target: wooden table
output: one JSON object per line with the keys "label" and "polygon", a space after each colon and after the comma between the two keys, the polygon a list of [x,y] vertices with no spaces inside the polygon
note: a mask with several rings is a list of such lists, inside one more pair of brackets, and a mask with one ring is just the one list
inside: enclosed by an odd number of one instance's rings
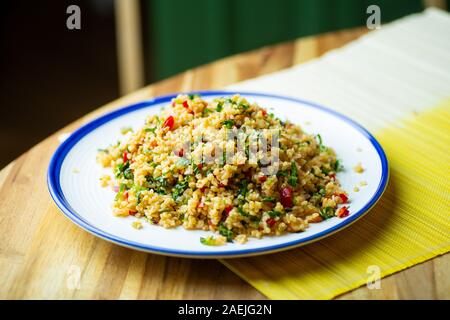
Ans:
{"label": "wooden table", "polygon": [[[62,215],[49,196],[46,183],[46,171],[51,156],[59,144],[58,136],[63,133],[71,132],[82,124],[110,110],[144,99],[173,92],[219,88],[246,79],[276,71],[318,57],[327,51],[341,46],[365,33],[363,28],[301,39],[241,54],[190,70],[132,93],[96,110],[44,140],[0,171],[1,198],[0,205],[0,298],[25,299],[137,299],[263,299],[263,295],[215,260],[197,260],[166,257],[130,250],[99,239],[82,230]],[[393,275],[382,280],[382,290],[369,290],[363,287],[338,297],[342,299],[367,298],[399,298],[450,299],[450,292],[440,292],[436,288],[436,283],[449,282],[450,255],[447,254]]]}

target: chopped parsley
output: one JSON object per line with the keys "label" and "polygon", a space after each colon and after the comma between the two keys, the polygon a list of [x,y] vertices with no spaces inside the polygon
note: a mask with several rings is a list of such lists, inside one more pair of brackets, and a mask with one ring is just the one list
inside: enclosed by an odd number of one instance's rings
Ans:
{"label": "chopped parsley", "polygon": [[282,213],[278,211],[268,211],[267,213],[271,218],[280,217],[280,216]]}
{"label": "chopped parsley", "polygon": [[221,223],[218,228],[219,233],[223,236],[226,237],[228,242],[232,242],[232,240],[234,236],[233,232],[224,226],[223,223]]}
{"label": "chopped parsley", "polygon": [[200,240],[201,244],[205,245],[212,246],[216,245],[216,238],[215,240],[214,236],[208,236],[207,238],[201,237],[200,236]]}
{"label": "chopped parsley", "polygon": [[279,170],[276,175],[278,177],[284,177],[288,175],[288,172],[284,170]]}
{"label": "chopped parsley", "polygon": [[319,145],[319,150],[322,151],[326,151],[328,148],[327,147],[323,145],[323,141],[321,135],[319,134],[317,134],[316,137],[318,141]]}
{"label": "chopped parsley", "polygon": [[152,128],[145,128],[144,131],[147,132],[152,132],[154,135],[157,128],[155,127]]}
{"label": "chopped parsley", "polygon": [[245,179],[244,179],[240,181],[238,185],[239,187],[238,191],[238,195],[240,195],[245,198],[248,192],[248,181]]}
{"label": "chopped parsley", "polygon": [[222,123],[221,124],[226,127],[226,128],[231,129],[235,124],[234,120],[230,119],[229,119],[222,121]]}
{"label": "chopped parsley", "polygon": [[341,164],[339,159],[336,159],[336,160],[333,166],[333,170],[336,172],[342,171],[344,168],[342,164]]}
{"label": "chopped parsley", "polygon": [[197,97],[201,97],[200,96],[199,94],[188,94],[189,99],[192,100]]}
{"label": "chopped parsley", "polygon": [[179,199],[183,194],[184,192],[188,187],[189,185],[189,183],[188,179],[184,179],[183,181],[179,182],[173,187],[172,192],[172,197],[177,203]]}
{"label": "chopped parsley", "polygon": [[288,179],[288,184],[292,186],[292,187],[296,187],[297,186],[298,178],[298,171],[297,166],[295,162],[292,162],[291,165],[291,173],[289,178]]}
{"label": "chopped parsley", "polygon": [[329,219],[335,216],[335,210],[331,207],[325,207],[319,211],[320,216],[325,220]]}
{"label": "chopped parsley", "polygon": [[115,174],[116,178],[120,178],[122,175],[125,179],[129,179],[132,180],[134,177],[132,170],[130,167],[130,163],[128,161],[124,164],[122,163],[117,165],[115,170]]}
{"label": "chopped parsley", "polygon": [[264,202],[276,202],[276,198],[271,196],[267,196],[269,197],[263,197],[262,200]]}
{"label": "chopped parsley", "polygon": [[216,111],[219,112],[221,112],[223,109],[223,103],[219,101],[216,107]]}

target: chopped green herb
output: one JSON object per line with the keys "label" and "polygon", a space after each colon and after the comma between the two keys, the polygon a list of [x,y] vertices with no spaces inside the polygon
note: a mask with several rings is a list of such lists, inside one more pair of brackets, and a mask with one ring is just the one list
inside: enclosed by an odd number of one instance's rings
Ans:
{"label": "chopped green herb", "polygon": [[335,210],[331,207],[325,207],[319,211],[320,216],[324,219],[326,220],[331,218],[335,216]]}
{"label": "chopped green herb", "polygon": [[321,135],[319,134],[316,135],[319,145],[319,150],[322,151],[326,151],[328,148],[327,147],[323,145],[323,141]]}
{"label": "chopped green herb", "polygon": [[219,112],[221,112],[223,109],[223,103],[219,101],[216,107],[216,111]]}
{"label": "chopped green herb", "polygon": [[123,175],[125,179],[133,180],[134,179],[134,175],[132,169],[128,167],[124,170]]}
{"label": "chopped green herb", "polygon": [[202,116],[206,116],[213,111],[213,110],[206,108],[204,108],[202,112]]}
{"label": "chopped green herb", "polygon": [[334,164],[333,166],[333,170],[336,172],[342,171],[344,168],[342,164],[341,164],[339,159],[337,159]]}
{"label": "chopped green herb", "polygon": [[267,197],[263,197],[262,200],[264,202],[276,202],[276,198],[271,196]]}
{"label": "chopped green herb", "polygon": [[248,192],[248,181],[245,179],[244,179],[240,181],[238,185],[239,186],[238,195],[240,195],[245,198]]}
{"label": "chopped green herb", "polygon": [[216,245],[216,238],[215,240],[214,236],[210,236],[206,238],[202,237],[200,237],[200,240],[201,244],[205,245],[212,246]]}
{"label": "chopped green herb", "polygon": [[197,97],[201,97],[200,96],[199,94],[188,94],[189,99],[192,100]]}
{"label": "chopped green herb", "polygon": [[188,179],[186,179],[182,181],[177,183],[172,190],[172,197],[177,203],[179,199],[183,194],[184,192],[188,187],[189,185],[189,183]]}
{"label": "chopped green herb", "polygon": [[132,170],[129,168],[130,164],[128,161],[124,164],[122,163],[117,165],[115,169],[115,174],[116,178],[120,178],[122,176],[127,179],[133,179],[133,175]]}
{"label": "chopped green herb", "polygon": [[223,121],[222,122],[221,124],[227,128],[230,129],[235,125],[234,120],[228,119]]}
{"label": "chopped green herb", "polygon": [[295,162],[292,162],[291,165],[291,172],[290,176],[288,180],[288,184],[294,187],[298,186],[297,185],[298,179],[298,171],[297,166]]}
{"label": "chopped green herb", "polygon": [[248,217],[249,215],[248,213],[244,211],[241,207],[238,207],[237,209],[240,214],[245,217]]}
{"label": "chopped green herb", "polygon": [[245,111],[245,110],[249,109],[250,106],[247,104],[240,102],[239,104],[235,104],[234,107],[234,108],[239,109],[241,109]]}
{"label": "chopped green herb", "polygon": [[325,196],[326,192],[327,191],[323,188],[320,188],[319,192],[318,192],[321,196]]}
{"label": "chopped green herb", "polygon": [[279,217],[282,213],[278,211],[268,211],[267,214],[272,218]]}
{"label": "chopped green herb", "polygon": [[224,226],[223,223],[221,223],[218,228],[219,233],[223,236],[226,237],[228,242],[232,242],[232,240],[234,236],[233,232]]}
{"label": "chopped green herb", "polygon": [[144,131],[147,132],[152,132],[154,135],[157,128],[155,127],[152,128],[145,128]]}
{"label": "chopped green herb", "polygon": [[278,177],[284,177],[288,175],[288,172],[283,170],[279,170],[276,175]]}

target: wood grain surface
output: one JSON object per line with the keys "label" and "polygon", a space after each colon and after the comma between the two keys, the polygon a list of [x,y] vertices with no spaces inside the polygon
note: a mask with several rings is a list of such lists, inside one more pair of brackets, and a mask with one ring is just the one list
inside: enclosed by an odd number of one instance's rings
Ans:
{"label": "wood grain surface", "polygon": [[[51,199],[46,186],[46,171],[51,156],[59,144],[58,138],[61,134],[71,132],[82,124],[108,111],[143,99],[179,91],[215,89],[246,79],[273,72],[318,57],[327,51],[341,46],[365,33],[362,28],[301,39],[241,54],[190,70],[176,76],[149,86],[109,103],[59,131],[37,145],[0,171],[0,185],[2,197],[0,197],[0,298],[5,299],[234,299],[261,299],[266,298],[216,260],[200,260],[175,258],[143,253],[118,246],[95,237],[78,227],[61,214]],[[373,291],[363,287],[338,297],[340,299],[363,299],[370,298],[393,299],[449,299],[450,275],[450,255],[446,254],[383,279],[381,289]]]}

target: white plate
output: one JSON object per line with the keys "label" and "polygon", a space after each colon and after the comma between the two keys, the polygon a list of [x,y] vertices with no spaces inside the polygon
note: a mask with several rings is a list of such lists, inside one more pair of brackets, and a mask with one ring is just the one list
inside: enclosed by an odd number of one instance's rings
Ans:
{"label": "white plate", "polygon": [[[265,94],[239,92],[251,102],[255,101],[280,117],[302,126],[307,133],[314,134],[320,133],[325,145],[333,147],[346,169],[337,175],[345,190],[349,192],[350,214],[347,218],[333,218],[318,224],[313,224],[304,232],[260,239],[251,238],[246,244],[228,243],[223,246],[205,246],[200,243],[199,238],[213,234],[206,231],[188,231],[180,227],[172,230],[144,223],[144,229],[136,230],[130,226],[135,217],[121,218],[112,216],[111,207],[115,193],[109,188],[101,188],[99,181],[101,174],[110,172],[96,163],[97,150],[123,138],[119,130],[125,126],[130,126],[135,130],[142,126],[146,115],[158,113],[161,107],[168,106],[174,95],[162,97],[129,106],[103,116],[80,128],[62,143],[53,156],[48,171],[48,185],[52,198],[64,214],[75,223],[84,229],[99,237],[130,248],[167,255],[188,257],[215,258],[240,257],[267,253],[284,250],[306,244],[329,235],[344,228],[365,214],[382,195],[388,180],[388,165],[384,151],[374,137],[358,124],[346,117],[316,104],[291,98]],[[213,91],[203,91],[198,93],[207,100],[219,97],[232,95],[237,92]],[[352,169],[360,161],[366,170],[361,174],[355,173]],[[362,181],[367,181],[367,186],[359,188],[359,193],[352,190]]]}

